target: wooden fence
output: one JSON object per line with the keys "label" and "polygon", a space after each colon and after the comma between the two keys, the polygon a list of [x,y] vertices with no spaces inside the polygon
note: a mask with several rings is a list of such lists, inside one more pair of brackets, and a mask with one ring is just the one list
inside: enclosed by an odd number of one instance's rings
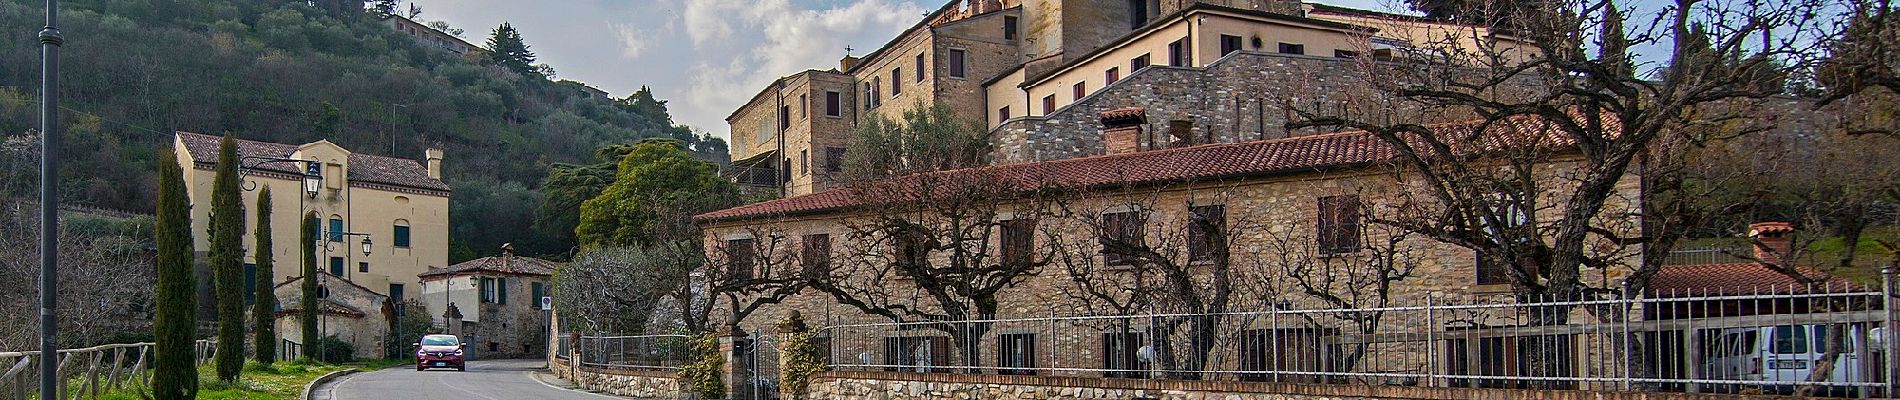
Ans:
{"label": "wooden fence", "polygon": [[[77,349],[59,350],[57,359],[61,396],[38,396],[40,372],[37,363],[45,362],[39,351],[19,352],[0,352],[0,399],[1,400],[24,400],[38,398],[79,399],[96,399],[103,394],[129,387],[143,392],[150,384],[151,374],[150,362],[154,349],[154,343],[134,343],[130,344],[113,344]],[[215,340],[198,340],[193,345],[198,365],[211,362],[216,351]]]}

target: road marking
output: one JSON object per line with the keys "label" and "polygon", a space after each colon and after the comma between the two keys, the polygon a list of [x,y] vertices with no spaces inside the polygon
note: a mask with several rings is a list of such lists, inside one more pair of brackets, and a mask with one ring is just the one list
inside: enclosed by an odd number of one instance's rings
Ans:
{"label": "road marking", "polygon": [[609,396],[591,392],[561,387],[550,384],[540,379],[534,371],[526,372],[530,379],[542,385],[559,390],[567,391],[591,395],[611,399],[622,399],[621,397]]}
{"label": "road marking", "polygon": [[466,389],[458,385],[449,384],[445,379],[450,374],[441,374],[437,376],[437,380],[444,386],[450,387],[462,392],[466,393],[486,399],[493,400],[501,400],[496,398],[492,397]]}

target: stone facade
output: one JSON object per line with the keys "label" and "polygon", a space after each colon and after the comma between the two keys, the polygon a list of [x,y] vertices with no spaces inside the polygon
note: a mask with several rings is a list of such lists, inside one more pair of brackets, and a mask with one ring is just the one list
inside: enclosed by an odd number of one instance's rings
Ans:
{"label": "stone facade", "polygon": [[[319,289],[319,334],[335,336],[353,346],[354,357],[362,359],[384,358],[393,310],[388,297],[346,280],[320,272]],[[308,346],[312,342],[302,337],[301,320],[302,278],[294,278],[280,283],[273,289],[281,310],[275,316],[275,326],[280,338]]]}
{"label": "stone facade", "polygon": [[667,371],[643,371],[621,370],[580,367],[577,373],[571,373],[571,380],[584,389],[620,396],[641,399],[679,399],[686,398],[675,372]]}
{"label": "stone facade", "polygon": [[505,252],[501,256],[480,258],[422,274],[422,300],[433,309],[442,309],[452,304],[460,316],[432,315],[438,327],[450,334],[459,335],[466,344],[473,359],[537,357],[547,354],[550,311],[541,309],[541,298],[551,294],[551,275],[557,267],[555,263],[529,257],[521,257]]}

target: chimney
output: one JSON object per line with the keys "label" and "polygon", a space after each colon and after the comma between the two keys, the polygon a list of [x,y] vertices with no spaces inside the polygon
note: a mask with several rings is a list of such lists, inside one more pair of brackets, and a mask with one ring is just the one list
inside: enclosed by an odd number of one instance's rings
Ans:
{"label": "chimney", "polygon": [[443,150],[436,148],[430,148],[425,151],[425,162],[428,178],[439,180],[442,179],[441,172],[441,165],[443,157]]}
{"label": "chimney", "polygon": [[1748,235],[1751,239],[1754,257],[1762,263],[1782,264],[1782,258],[1791,255],[1791,237],[1795,230],[1789,222],[1758,222],[1750,225]]}
{"label": "chimney", "polygon": [[860,59],[859,57],[847,55],[840,60],[840,72],[848,71],[857,64]]}
{"label": "chimney", "polygon": [[1140,151],[1140,139],[1145,122],[1145,109],[1140,107],[1125,107],[1106,111],[1100,113],[1100,118],[1104,128],[1103,132],[1105,152],[1110,155],[1134,153]]}

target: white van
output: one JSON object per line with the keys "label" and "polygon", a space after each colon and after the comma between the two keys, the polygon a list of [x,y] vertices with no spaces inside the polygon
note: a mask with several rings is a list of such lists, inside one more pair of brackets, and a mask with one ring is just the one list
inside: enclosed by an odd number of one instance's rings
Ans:
{"label": "white van", "polygon": [[[1783,325],[1770,327],[1732,328],[1710,331],[1704,337],[1703,376],[1707,379],[1757,382],[1743,386],[1759,388],[1767,392],[1789,392],[1803,383],[1809,382],[1812,371],[1828,350],[1826,337],[1832,325]],[[1833,384],[1831,390],[1839,392],[1852,386],[1844,385],[1864,382],[1861,372],[1862,364],[1854,349],[1867,345],[1858,338],[1867,337],[1855,333],[1867,328],[1862,324],[1852,324],[1833,369],[1826,381]],[[1877,329],[1870,334],[1884,334]]]}

